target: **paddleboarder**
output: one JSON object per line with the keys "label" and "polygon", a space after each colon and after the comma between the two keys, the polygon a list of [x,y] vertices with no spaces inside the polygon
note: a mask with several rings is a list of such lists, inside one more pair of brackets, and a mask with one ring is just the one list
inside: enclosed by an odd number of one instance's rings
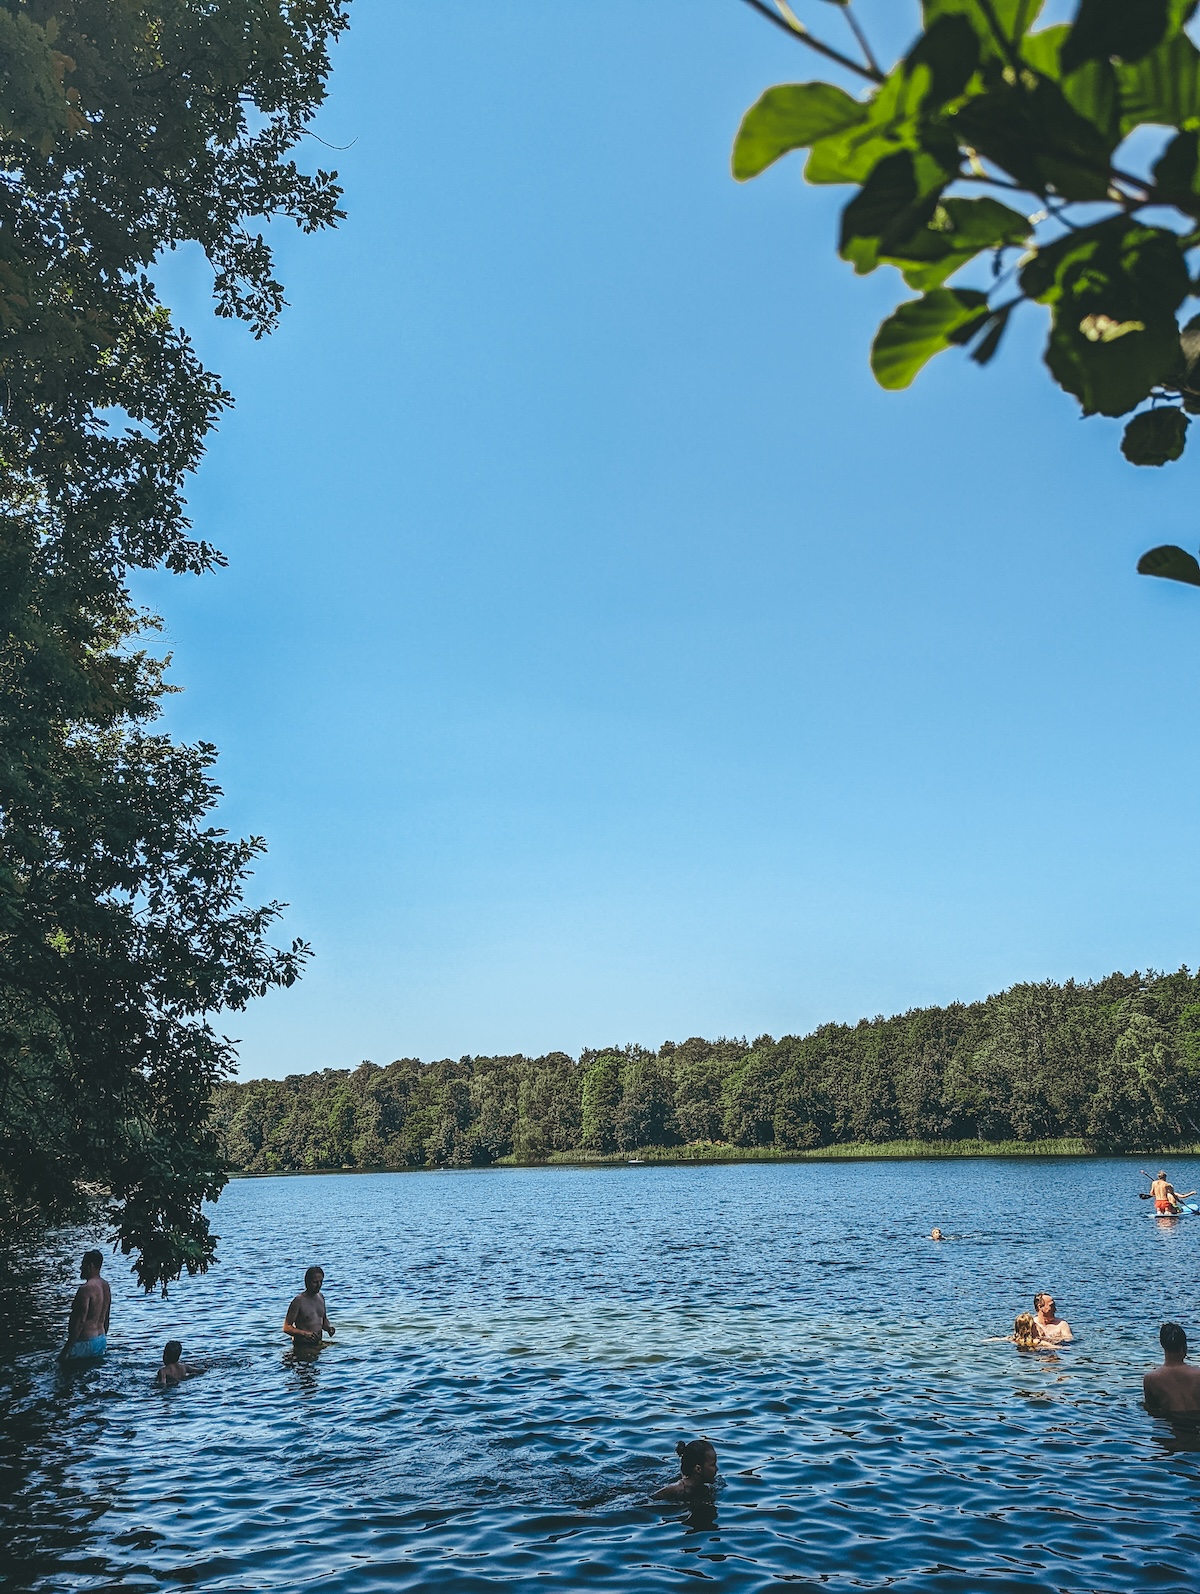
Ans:
{"label": "paddleboarder", "polygon": [[1155,1215],[1176,1216],[1180,1215],[1181,1209],[1180,1202],[1188,1197],[1197,1194],[1195,1190],[1179,1195],[1168,1180],[1165,1171],[1160,1170],[1156,1178],[1151,1181],[1150,1195],[1154,1202]]}

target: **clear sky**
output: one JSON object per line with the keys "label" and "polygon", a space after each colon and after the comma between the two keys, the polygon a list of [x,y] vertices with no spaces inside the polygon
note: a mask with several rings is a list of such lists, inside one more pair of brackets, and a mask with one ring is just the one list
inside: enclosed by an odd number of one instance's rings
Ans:
{"label": "clear sky", "polygon": [[169,261],[163,292],[237,397],[190,495],[198,530],[228,552],[230,569],[206,579],[150,578],[138,590],[164,612],[179,685],[168,727],[220,746],[225,823],[270,840],[255,888],[290,902],[282,933],[310,939],[317,957],[301,985],[231,1019],[246,1077],[391,1060],[810,1030],[817,1023],[984,995],[1012,983],[1200,961],[1196,832],[1200,592],[1134,575],[1136,556],[1155,542],[1200,543],[1195,462],[1138,472],[1118,455],[1119,422],[1084,421],[1039,366],[1040,312],[1030,312],[988,371],[946,353],[903,395],[876,389],[866,359],[875,324],[906,291],[894,271],[859,280],[834,252],[842,189],[805,189],[795,157],[743,188],[729,178],[728,150],[742,112],[770,82],[818,76],[813,59],[734,0],[355,0],[318,133],[346,151],[309,150],[343,174],[349,220],[315,240],[275,228],[291,308],[267,342],[213,319],[195,260]]}

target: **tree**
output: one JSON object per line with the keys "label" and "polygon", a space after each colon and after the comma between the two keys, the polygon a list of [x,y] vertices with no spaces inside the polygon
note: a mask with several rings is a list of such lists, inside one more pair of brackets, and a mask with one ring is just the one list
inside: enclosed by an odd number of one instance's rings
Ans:
{"label": "tree", "polygon": [[[1135,465],[1160,466],[1181,457],[1192,415],[1200,413],[1200,315],[1179,324],[1186,301],[1200,294],[1192,274],[1200,241],[1200,52],[1185,31],[1197,0],[1077,0],[1073,22],[1034,30],[1044,0],[922,0],[920,31],[905,56],[885,72],[846,0],[834,0],[852,32],[849,54],[812,33],[784,0],[746,2],[867,92],[859,98],[827,80],[770,87],[743,118],[733,149],[733,176],[752,179],[790,150],[808,149],[805,176],[811,184],[850,184],[856,191],[842,212],[838,252],[862,274],[893,265],[918,296],[905,301],[880,325],[871,350],[872,370],[883,388],[905,389],[935,353],[961,347],[980,365],[992,361],[1015,312],[1036,303],[1050,312],[1044,361],[1054,381],[1078,400],[1084,415],[1128,416],[1121,451]],[[1174,545],[1148,550],[1138,571],[1200,586],[1200,561]],[[1142,128],[1154,129],[1143,164],[1126,153],[1125,140]]]}
{"label": "tree", "polygon": [[225,1182],[209,1115],[213,1086],[230,1071],[234,1051],[210,1020],[296,978],[308,949],[273,950],[265,938],[280,906],[248,907],[242,894],[261,840],[232,841],[210,821],[220,791],[211,778],[212,746],[182,747],[149,730],[168,688],[143,639],[154,621],[131,604],[126,579],[135,567],[202,573],[222,561],[214,546],[191,535],[183,488],[228,397],[156,297],[150,272],[164,250],[198,243],[212,265],[218,314],[243,318],[258,337],[275,325],[283,300],[257,220],[286,215],[310,232],[338,218],[334,173],[305,174],[287,157],[323,96],[329,45],[346,23],[342,0],[0,0],[0,609],[0,1107],[0,1208],[46,1216],[69,1209],[86,1186],[99,1184],[113,1195],[118,1239],[146,1289],[209,1266],[216,1245],[201,1207]]}

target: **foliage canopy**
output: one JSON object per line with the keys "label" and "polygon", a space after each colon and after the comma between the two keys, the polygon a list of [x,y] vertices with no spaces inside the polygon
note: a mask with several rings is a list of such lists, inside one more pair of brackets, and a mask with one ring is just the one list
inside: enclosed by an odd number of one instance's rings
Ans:
{"label": "foliage canopy", "polygon": [[146,1289],[208,1266],[215,1244],[200,1205],[225,1182],[207,1119],[212,1087],[229,1069],[232,1045],[212,1028],[211,1016],[295,979],[308,949],[272,950],[264,937],[280,906],[247,907],[242,891],[261,840],[232,840],[212,823],[214,748],[181,746],[150,730],[165,691],[163,666],[139,640],[154,620],[133,606],[126,579],[138,567],[201,573],[222,561],[215,547],[191,534],[183,488],[229,398],[156,295],[151,271],[164,250],[198,244],[212,267],[217,313],[246,320],[256,337],[272,329],[284,301],[260,224],[285,216],[311,232],[338,219],[335,173],[306,173],[288,156],[324,95],[329,45],[346,24],[343,0],[0,0],[0,831],[0,1204],[9,1214],[62,1212],[89,1186],[115,1197],[118,1239]]}
{"label": "foliage canopy", "polygon": [[[772,86],[745,115],[733,148],[733,173],[740,181],[753,178],[791,150],[808,150],[804,173],[810,184],[848,184],[857,190],[842,212],[839,252],[861,274],[892,265],[918,296],[905,301],[880,325],[870,354],[874,375],[884,388],[906,388],[933,355],[957,346],[982,366],[994,358],[1013,315],[1027,303],[1050,312],[1044,361],[1053,379],[1077,400],[1084,415],[1128,416],[1121,451],[1134,464],[1159,467],[1182,456],[1192,416],[1200,412],[1200,315],[1179,323],[1200,285],[1192,274],[1200,238],[1200,52],[1186,31],[1197,0],[1078,0],[1072,22],[1036,28],[1043,0],[922,0],[920,34],[904,56],[885,72],[846,0],[833,0],[853,31],[849,54],[812,33],[784,0],[747,2],[867,90],[857,97],[838,84],[819,81]],[[1200,564],[1174,546],[1151,549],[1138,564],[1139,571],[1200,585]]]}
{"label": "foliage canopy", "polygon": [[968,1140],[1017,1143],[1076,1137],[1101,1150],[1148,1148],[1200,1140],[1200,976],[1183,969],[1171,975],[1114,974],[1096,983],[1019,985],[979,1003],[927,1008],[850,1025],[828,1024],[805,1036],[668,1043],[655,1052],[636,1046],[540,1057],[468,1057],[425,1065],[408,1058],[387,1065],[222,1085],[216,1092],[213,1122],[228,1167],[241,1171],[485,1165],[504,1158],[537,1162],[558,1153],[612,1154],[701,1143],[800,1151],[849,1142]]}

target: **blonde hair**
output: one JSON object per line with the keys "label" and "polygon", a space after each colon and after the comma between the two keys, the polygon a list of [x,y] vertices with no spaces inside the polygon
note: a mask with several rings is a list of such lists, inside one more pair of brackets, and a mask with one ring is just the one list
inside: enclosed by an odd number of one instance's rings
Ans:
{"label": "blonde hair", "polygon": [[1016,1317],[1014,1324],[1013,1339],[1019,1348],[1032,1348],[1038,1343],[1040,1338],[1038,1326],[1032,1314],[1024,1312]]}

